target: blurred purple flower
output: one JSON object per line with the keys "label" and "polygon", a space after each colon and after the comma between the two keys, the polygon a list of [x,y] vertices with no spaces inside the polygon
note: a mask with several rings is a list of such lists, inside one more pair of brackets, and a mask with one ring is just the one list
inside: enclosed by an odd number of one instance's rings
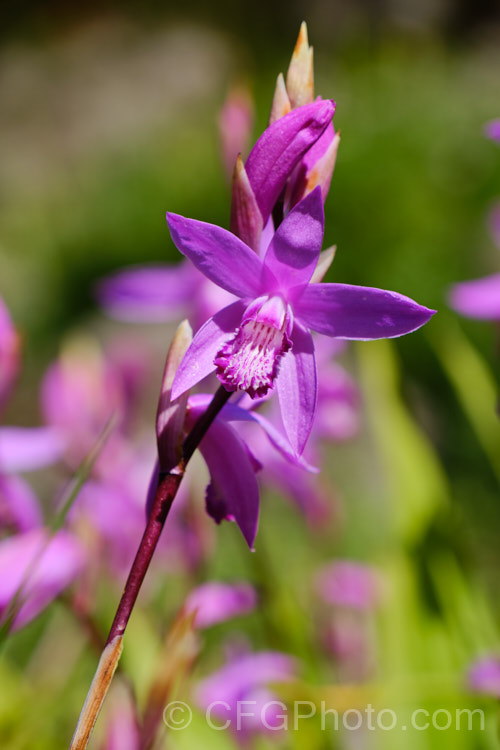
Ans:
{"label": "blurred purple flower", "polygon": [[317,572],[315,583],[318,594],[325,602],[340,607],[350,608],[362,611],[374,609],[380,601],[382,591],[380,577],[373,567],[362,563],[343,560],[338,560],[323,567]]}
{"label": "blurred purple flower", "polygon": [[469,686],[473,691],[488,694],[500,698],[500,659],[497,657],[486,657],[475,662],[469,669],[467,681]]}
{"label": "blurred purple flower", "polygon": [[[218,671],[205,679],[199,684],[196,693],[197,702],[204,711],[210,710],[210,718],[215,722],[220,721],[223,726],[227,724],[235,734],[239,741],[243,742],[253,734],[271,731],[276,735],[276,730],[284,724],[281,716],[284,710],[276,701],[276,695],[267,687],[268,683],[289,681],[294,678],[297,670],[296,663],[289,655],[275,651],[263,651],[238,656],[227,663]],[[252,714],[248,716],[241,715],[245,713]]]}
{"label": "blurred purple flower", "polygon": [[375,644],[371,624],[370,614],[380,603],[383,594],[380,574],[371,566],[346,560],[339,560],[322,567],[315,575],[315,589],[322,600],[334,607],[323,630],[323,640],[326,650],[335,657],[340,678],[348,682],[368,679],[372,673],[375,665]]}
{"label": "blurred purple flower", "polygon": [[227,583],[211,581],[196,587],[189,595],[184,606],[186,613],[195,612],[195,628],[206,628],[237,616],[249,613],[255,608],[257,601],[255,589],[251,585],[244,583]]}
{"label": "blurred purple flower", "polygon": [[0,427],[0,469],[5,472],[10,473],[34,470],[47,466],[59,460],[63,454],[65,447],[65,443],[62,433],[57,429],[50,427],[24,428],[12,426]]}
{"label": "blurred purple flower", "polygon": [[455,310],[463,315],[473,318],[496,321],[500,320],[500,273],[490,276],[471,281],[459,283],[453,286],[450,292],[449,299],[450,306]]}
{"label": "blurred purple flower", "polygon": [[15,475],[19,472],[36,470],[52,464],[61,458],[65,445],[58,431],[49,427],[28,428],[12,427],[0,427],[0,531],[16,531],[25,532],[42,525],[42,516],[38,499],[24,479]]}
{"label": "blurred purple flower", "polygon": [[250,138],[253,125],[253,104],[250,94],[246,88],[238,87],[230,90],[219,114],[218,125],[224,169],[229,181],[232,177],[237,157],[246,151]]}
{"label": "blurred purple flower", "polygon": [[143,323],[175,321],[187,316],[194,328],[198,328],[223,305],[235,300],[234,296],[212,283],[187,260],[176,265],[169,264],[146,265],[127,268],[100,281],[97,287],[97,297],[107,314],[118,320]]}
{"label": "blurred purple flower", "polygon": [[[449,305],[456,311],[465,316],[478,319],[500,321],[500,274],[494,274],[478,279],[458,283],[452,286],[449,293]],[[490,214],[489,223],[492,235],[498,247],[500,247],[500,205],[496,205]]]}
{"label": "blurred purple flower", "polygon": [[24,532],[42,526],[42,515],[37,497],[29,485],[22,479],[14,475],[2,474],[0,471],[0,532]]}
{"label": "blurred purple flower", "polygon": [[112,696],[111,710],[108,716],[105,739],[100,746],[101,750],[140,750],[141,746],[140,737],[140,733],[136,713],[137,710],[132,701],[131,696],[124,690],[120,690],[117,695],[116,691]]}
{"label": "blurred purple flower", "polygon": [[10,426],[0,427],[0,531],[23,532],[42,526],[42,515],[38,499],[31,488],[17,473],[36,470],[50,465],[60,460],[65,448],[65,443],[59,431],[50,427],[25,428]]}
{"label": "blurred purple flower", "polygon": [[488,137],[493,140],[500,143],[500,119],[496,119],[489,122],[485,125],[485,132]]}
{"label": "blurred purple flower", "polygon": [[311,428],[316,408],[317,380],[313,341],[309,328],[332,337],[365,340],[399,336],[417,329],[431,318],[433,312],[402,295],[384,290],[340,284],[310,284],[320,253],[324,228],[323,208],[320,189],[316,189],[288,214],[272,238],[263,261],[247,246],[231,233],[217,226],[167,213],[168,225],[175,244],[211,280],[240,298],[208,320],[196,335],[178,370],[172,388],[172,399],[176,398],[215,370],[226,390],[244,390],[252,397],[265,395],[276,383],[285,430],[296,454],[302,453]]}
{"label": "blurred purple flower", "polygon": [[49,367],[42,382],[41,393],[41,405],[46,422],[57,428],[67,441],[67,458],[72,466],[79,463],[94,445],[99,435],[112,414],[121,410],[124,404],[124,396],[119,378],[93,342],[85,341],[70,344],[63,352],[59,359]]}
{"label": "blurred purple flower", "polygon": [[20,355],[19,338],[15,330],[8,310],[1,296],[0,298],[0,407],[4,407],[3,406],[10,393],[14,381],[18,373],[20,361]]}
{"label": "blurred purple flower", "polygon": [[20,589],[20,606],[13,621],[13,629],[19,629],[35,617],[73,581],[82,571],[85,561],[85,554],[81,545],[74,536],[64,531],[57,532],[51,539],[42,528],[4,539],[0,543],[0,613],[4,614]]}

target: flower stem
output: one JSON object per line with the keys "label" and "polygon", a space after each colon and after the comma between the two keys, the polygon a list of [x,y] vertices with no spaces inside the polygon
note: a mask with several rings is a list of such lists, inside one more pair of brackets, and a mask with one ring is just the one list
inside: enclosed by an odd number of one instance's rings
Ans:
{"label": "flower stem", "polygon": [[187,464],[215,418],[232,394],[220,386],[208,407],[198,420],[184,441],[181,460],[169,473],[160,475],[154,500],[142,538],[128,577],[95,675],[84,705],[69,750],[83,750],[87,747],[90,735],[107,693],[121,653],[121,642],[130,617],[171,507],[185,472]]}

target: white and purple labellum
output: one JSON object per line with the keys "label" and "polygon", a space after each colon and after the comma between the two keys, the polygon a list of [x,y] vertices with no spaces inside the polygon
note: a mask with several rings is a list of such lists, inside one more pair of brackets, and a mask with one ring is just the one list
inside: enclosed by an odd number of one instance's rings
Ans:
{"label": "white and purple labellum", "polygon": [[228,390],[234,391],[239,389],[247,392],[252,398],[265,396],[268,390],[272,388],[279,371],[280,361],[283,355],[291,349],[290,333],[292,325],[292,311],[280,295],[269,297],[262,297],[251,304],[244,314],[241,324],[232,338],[221,347],[214,361],[217,368],[216,373],[219,379]]}

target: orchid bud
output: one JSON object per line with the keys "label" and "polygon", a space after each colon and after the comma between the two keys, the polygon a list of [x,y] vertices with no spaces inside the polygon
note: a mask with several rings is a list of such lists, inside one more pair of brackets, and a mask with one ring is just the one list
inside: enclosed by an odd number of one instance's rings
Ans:
{"label": "orchid bud", "polygon": [[306,153],[317,141],[331,122],[335,109],[334,103],[329,100],[320,100],[295,109],[268,127],[256,142],[245,164],[246,173],[261,212],[263,223],[267,221],[279,196],[286,184],[293,170]]}
{"label": "orchid bud", "polygon": [[313,51],[308,42],[307,27],[306,22],[302,22],[297,40],[288,70],[286,78],[286,89],[292,108],[298,107],[313,101],[314,94]]}
{"label": "orchid bud", "polygon": [[156,428],[159,462],[161,471],[168,471],[176,465],[182,456],[182,441],[187,402],[189,393],[185,392],[176,401],[171,401],[171,387],[179,365],[192,340],[192,329],[186,319],[179,326],[174,336],[167,355],[162,382],[157,412]]}
{"label": "orchid bud", "polygon": [[269,121],[269,126],[277,120],[290,112],[292,108],[285,84],[284,78],[282,73],[280,73],[277,80],[271,110]]}
{"label": "orchid bud", "polygon": [[233,183],[231,213],[231,231],[241,239],[250,247],[258,252],[260,239],[263,227],[263,223],[262,216],[240,155],[238,155],[234,172]]}
{"label": "orchid bud", "polygon": [[318,186],[320,185],[323,203],[325,202],[328,194],[335,165],[340,139],[340,134],[335,132],[331,123],[324,133],[305,155],[288,184],[284,202],[286,211],[288,211]]}

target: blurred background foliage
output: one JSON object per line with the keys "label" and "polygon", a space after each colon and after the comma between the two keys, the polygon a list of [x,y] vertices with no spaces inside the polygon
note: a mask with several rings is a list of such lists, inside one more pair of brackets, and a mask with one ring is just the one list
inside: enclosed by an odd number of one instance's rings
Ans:
{"label": "blurred background foliage", "polygon": [[[500,438],[496,415],[498,359],[497,332],[491,324],[461,320],[446,307],[450,284],[500,270],[500,256],[487,227],[487,214],[500,194],[500,149],[482,135],[485,121],[500,116],[500,5],[492,0],[471,3],[464,0],[360,0],[353,2],[255,0],[246,4],[193,1],[183,7],[166,2],[104,2],[70,3],[3,0],[0,17],[0,289],[24,338],[25,368],[6,421],[30,423],[37,404],[36,383],[67,333],[84,326],[106,331],[93,297],[93,283],[105,274],[129,264],[178,260],[164,221],[166,209],[227,227],[230,200],[217,145],[217,116],[230,84],[242,82],[251,87],[256,109],[255,137],[265,127],[277,73],[286,69],[301,20],[306,19],[315,53],[316,91],[337,101],[335,124],[343,136],[326,211],[326,243],[339,247],[328,279],[397,290],[440,312],[426,328],[393,344],[367,344],[354,348],[350,361],[364,388],[366,428],[357,445],[336,447],[329,472],[345,498],[343,533],[323,540],[321,552],[301,547],[300,519],[285,517],[283,504],[264,506],[258,542],[269,553],[269,569],[278,576],[280,596],[269,609],[278,631],[289,605],[288,579],[303,591],[302,614],[288,633],[291,642],[269,644],[307,656],[302,627],[307,631],[307,575],[324,553],[383,560],[401,595],[399,611],[385,614],[381,628],[389,644],[406,642],[398,669],[411,654],[422,664],[422,642],[429,661],[453,670],[483,650],[498,647],[500,531]],[[223,553],[214,560],[212,573],[219,576],[234,552],[233,528],[217,530]],[[11,718],[32,695],[25,683],[21,695],[11,692]],[[26,634],[18,634],[14,653],[21,654],[38,623]],[[255,559],[234,566],[251,579]],[[492,732],[473,746],[495,746]],[[76,689],[67,698],[76,708],[81,695]],[[464,622],[472,640],[464,651]],[[438,734],[424,746],[442,747]],[[57,711],[52,720],[72,723]],[[91,672],[81,665],[83,685]],[[272,546],[277,527],[282,543]],[[156,330],[165,348],[169,337]],[[134,628],[149,627],[139,617]]]}

